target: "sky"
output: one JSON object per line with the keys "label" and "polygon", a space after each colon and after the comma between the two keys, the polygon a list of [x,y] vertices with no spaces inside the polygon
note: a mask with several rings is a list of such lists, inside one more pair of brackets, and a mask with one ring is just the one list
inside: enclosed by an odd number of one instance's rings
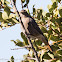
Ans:
{"label": "sky", "polygon": [[[18,39],[22,41],[22,39],[20,35],[21,31],[20,24],[17,24],[9,28],[5,29],[1,31],[0,32],[0,62],[6,62],[11,59],[9,58],[12,56],[14,56],[15,60],[15,62],[21,62],[19,61],[23,59],[23,55],[27,54],[29,52],[25,49],[13,50],[10,49],[17,48],[19,47],[15,46],[16,45],[12,42],[11,41],[11,40],[15,40]],[[51,0],[30,0],[29,7],[30,12],[32,12],[32,8],[34,4],[35,6],[35,8],[40,8],[41,7],[46,11],[48,11],[47,6],[49,4],[51,4]],[[22,9],[21,8],[21,4],[20,0],[15,1],[17,2],[16,5],[17,3],[17,8],[20,12]],[[8,1],[9,1],[10,0],[8,0]]]}

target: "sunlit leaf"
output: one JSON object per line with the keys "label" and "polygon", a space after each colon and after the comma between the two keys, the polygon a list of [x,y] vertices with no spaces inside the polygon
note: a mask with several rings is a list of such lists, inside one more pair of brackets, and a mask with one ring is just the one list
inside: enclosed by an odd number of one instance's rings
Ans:
{"label": "sunlit leaf", "polygon": [[51,0],[53,4],[55,1],[56,3],[56,0]]}
{"label": "sunlit leaf", "polygon": [[10,2],[6,1],[5,2],[6,4],[10,4]]}
{"label": "sunlit leaf", "polygon": [[21,0],[22,3],[26,2],[24,1],[26,0]]}
{"label": "sunlit leaf", "polygon": [[15,19],[17,18],[12,18],[12,20],[16,23],[20,23]]}
{"label": "sunlit leaf", "polygon": [[7,0],[1,0],[4,5],[4,2]]}
{"label": "sunlit leaf", "polygon": [[4,19],[8,19],[8,15],[7,12],[4,11],[2,14],[2,18]]}

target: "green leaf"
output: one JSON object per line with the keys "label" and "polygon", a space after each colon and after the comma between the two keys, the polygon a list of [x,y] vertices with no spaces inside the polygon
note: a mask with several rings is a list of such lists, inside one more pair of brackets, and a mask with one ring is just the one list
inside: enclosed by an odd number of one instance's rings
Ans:
{"label": "green leaf", "polygon": [[37,40],[36,39],[36,43],[35,41],[36,45],[37,45],[41,46],[42,42],[43,41]]}
{"label": "green leaf", "polygon": [[18,39],[16,41],[12,40],[10,41],[13,41],[16,45],[21,47],[24,46],[24,43],[22,42]]}
{"label": "green leaf", "polygon": [[22,3],[26,2],[24,1],[26,0],[21,0]]}
{"label": "green leaf", "polygon": [[52,6],[54,10],[56,7],[57,9],[57,3],[55,1]]}
{"label": "green leaf", "polygon": [[0,19],[2,19],[2,12],[0,12]]}
{"label": "green leaf", "polygon": [[59,26],[60,30],[61,33],[62,31],[62,26]]}
{"label": "green leaf", "polygon": [[50,3],[47,7],[48,9],[52,8],[52,5]]}
{"label": "green leaf", "polygon": [[56,0],[51,0],[53,4],[55,1],[56,3]]}
{"label": "green leaf", "polygon": [[53,60],[50,62],[56,62],[58,60]]}
{"label": "green leaf", "polygon": [[6,19],[9,23],[13,25],[14,24],[19,22],[15,19],[11,18],[7,19]]}
{"label": "green leaf", "polygon": [[13,18],[11,19],[15,22],[13,23],[20,23],[15,19],[17,18]]}
{"label": "green leaf", "polygon": [[48,30],[48,34],[51,34],[49,35],[53,34],[52,30],[50,30],[52,29]]}
{"label": "green leaf", "polygon": [[60,46],[58,47],[62,49],[62,43],[61,43],[57,46]]}
{"label": "green leaf", "polygon": [[27,5],[29,2],[29,0],[26,0]]}
{"label": "green leaf", "polygon": [[60,34],[60,32],[56,29],[55,28],[55,33]]}
{"label": "green leaf", "polygon": [[61,60],[57,60],[56,62],[62,62]]}
{"label": "green leaf", "polygon": [[4,11],[2,14],[2,18],[5,20],[8,19],[8,15],[7,12]]}
{"label": "green leaf", "polygon": [[7,5],[4,9],[4,10],[7,14],[9,16],[11,12],[8,6]]}
{"label": "green leaf", "polygon": [[16,41],[12,40],[10,41],[13,41],[16,45]]}
{"label": "green leaf", "polygon": [[40,13],[37,13],[37,19],[40,20]]}
{"label": "green leaf", "polygon": [[41,29],[43,33],[47,33],[47,32],[46,28],[42,27],[41,28]]}
{"label": "green leaf", "polygon": [[62,1],[60,0],[56,0],[60,3]]}
{"label": "green leaf", "polygon": [[9,1],[5,1],[6,4],[10,4],[10,2]]}
{"label": "green leaf", "polygon": [[21,36],[24,41],[25,44],[28,45],[28,41],[23,32],[21,32]]}
{"label": "green leaf", "polygon": [[62,56],[62,50],[58,50],[57,53],[58,54],[61,56]]}
{"label": "green leaf", "polygon": [[33,15],[35,15],[35,8],[33,8]]}
{"label": "green leaf", "polygon": [[10,60],[10,62],[14,62],[14,57],[12,56]]}
{"label": "green leaf", "polygon": [[15,18],[16,17],[15,14],[11,14],[10,13],[9,18],[13,18],[14,17]]}
{"label": "green leaf", "polygon": [[54,41],[58,41],[59,39],[59,37],[57,36],[51,35],[50,39]]}
{"label": "green leaf", "polygon": [[62,9],[61,10],[60,8],[59,13],[62,18]]}
{"label": "green leaf", "polygon": [[1,26],[5,27],[9,25],[7,23],[3,23],[2,22]]}
{"label": "green leaf", "polygon": [[52,12],[53,10],[53,8],[51,8],[50,7],[49,12]]}
{"label": "green leaf", "polygon": [[46,13],[46,16],[49,17],[50,17],[50,13]]}
{"label": "green leaf", "polygon": [[48,60],[52,58],[47,54],[49,53],[45,53],[42,58],[44,59],[48,59]]}
{"label": "green leaf", "polygon": [[2,0],[0,1],[4,4],[6,0]]}
{"label": "green leaf", "polygon": [[55,44],[50,47],[54,50],[52,51],[55,51],[59,49],[58,45]]}
{"label": "green leaf", "polygon": [[17,41],[16,44],[18,46],[22,46],[20,47],[24,46],[24,43],[22,42],[18,39],[15,41]]}

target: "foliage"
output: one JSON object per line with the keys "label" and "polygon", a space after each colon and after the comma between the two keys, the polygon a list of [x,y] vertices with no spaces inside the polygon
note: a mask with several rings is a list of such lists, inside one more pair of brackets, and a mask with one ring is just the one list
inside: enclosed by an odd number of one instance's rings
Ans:
{"label": "foliage", "polygon": [[[48,12],[44,13],[46,12],[42,9],[36,9],[34,5],[33,6],[33,11],[32,15],[34,16],[31,16],[35,19],[39,26],[42,31],[49,41],[50,42],[52,42],[51,46],[53,50],[53,54],[49,51],[47,50],[49,49],[45,48],[45,45],[39,40],[35,40],[35,42],[32,40],[33,45],[35,49],[38,53],[39,59],[40,57],[40,62],[43,61],[48,61],[46,60],[53,62],[54,62],[58,61],[56,62],[60,61],[61,62],[62,58],[62,11],[61,0],[50,0],[52,1],[52,5],[50,4],[47,6],[48,10]],[[16,13],[11,11],[12,7],[11,8],[9,3],[11,3],[6,0],[0,0],[0,23],[1,23],[0,27],[1,29],[5,28],[10,27],[18,23],[19,23],[17,19],[17,17]],[[24,55],[24,60],[20,61],[23,62],[36,62],[35,58],[34,53],[31,48],[25,48],[30,51],[29,52],[27,55]],[[12,40],[16,45],[21,47],[28,46],[29,46],[29,43],[27,39],[23,33],[21,33],[21,37],[23,38],[23,42],[21,42],[18,38],[16,41]],[[29,2],[31,1],[29,0],[21,0],[22,4],[23,4],[23,8],[28,6]],[[60,8],[59,6],[60,4]],[[10,60],[9,62],[11,62]],[[14,62],[13,60],[12,62]],[[29,9],[28,10],[29,12]]]}

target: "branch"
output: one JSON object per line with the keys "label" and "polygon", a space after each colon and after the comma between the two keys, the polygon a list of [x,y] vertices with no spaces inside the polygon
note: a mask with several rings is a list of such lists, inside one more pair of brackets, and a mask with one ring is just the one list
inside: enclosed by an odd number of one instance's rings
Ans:
{"label": "branch", "polygon": [[27,59],[34,60],[36,60],[36,58],[28,57],[27,58]]}
{"label": "branch", "polygon": [[30,48],[30,46],[25,46],[23,47],[11,49],[12,50],[16,50],[26,48]]}
{"label": "branch", "polygon": [[14,0],[12,0],[12,3],[15,10],[18,16],[20,24],[22,25],[25,30],[25,33],[27,34],[25,34],[30,44],[30,45],[34,52],[37,62],[40,62],[38,55],[34,47],[33,46],[33,45],[29,37],[28,36],[25,28],[22,21],[21,20],[20,14],[19,13],[14,2]]}

